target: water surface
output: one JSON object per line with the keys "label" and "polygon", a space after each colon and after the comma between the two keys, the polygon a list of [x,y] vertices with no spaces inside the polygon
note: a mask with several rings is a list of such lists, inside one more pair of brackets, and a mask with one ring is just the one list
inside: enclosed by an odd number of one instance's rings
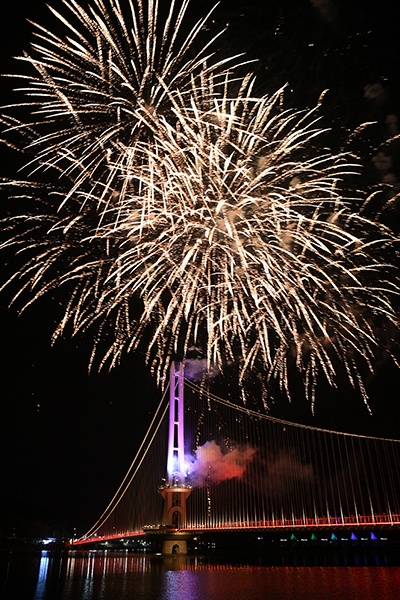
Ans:
{"label": "water surface", "polygon": [[[0,597],[5,600],[267,600],[335,599],[340,600],[388,600],[400,598],[400,566],[381,566],[394,563],[380,556],[357,559],[338,558],[337,565],[307,566],[307,557],[298,557],[290,564],[279,564],[264,557],[253,558],[246,562],[217,558],[199,557],[140,555],[127,552],[12,552],[0,552]],[[351,566],[345,563],[351,560]]]}

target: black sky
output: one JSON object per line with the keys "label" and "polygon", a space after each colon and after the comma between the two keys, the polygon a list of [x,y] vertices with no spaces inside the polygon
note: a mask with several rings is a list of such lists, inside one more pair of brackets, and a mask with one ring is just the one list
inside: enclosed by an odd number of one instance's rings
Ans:
{"label": "black sky", "polygon": [[[50,340],[59,309],[49,298],[17,318],[16,310],[7,308],[9,296],[0,296],[0,478],[0,530],[39,532],[42,524],[69,535],[75,526],[81,532],[95,520],[121,481],[141,440],[159,398],[159,393],[140,353],[129,358],[115,372],[87,375],[90,341],[83,339],[60,341],[51,349]],[[257,67],[260,82],[269,92],[288,82],[288,102],[301,108],[313,105],[322,91],[328,88],[326,114],[335,131],[338,145],[344,135],[365,120],[377,120],[377,126],[358,144],[365,165],[365,178],[372,186],[380,180],[371,162],[380,142],[388,137],[386,119],[389,114],[400,115],[400,24],[394,20],[390,1],[371,2],[332,0],[328,14],[318,9],[322,2],[306,0],[272,0],[268,2],[223,0],[215,15],[216,28],[229,22],[226,45],[236,51],[243,49],[261,61]],[[345,386],[334,392],[322,389],[314,418],[303,403],[276,398],[275,415],[311,422],[327,427],[400,438],[400,374],[389,362],[382,359],[375,376],[367,382],[373,414],[369,415],[361,400]],[[48,15],[44,0],[14,0],[2,6],[0,25],[0,72],[14,72],[17,67],[10,58],[29,46],[30,27],[25,18],[47,23]],[[3,152],[0,167],[1,176],[7,176],[14,165],[12,155]],[[373,99],[365,97],[365,85],[379,84],[383,94]],[[2,81],[1,104],[9,101],[12,81]],[[392,147],[394,176],[400,181],[400,154]],[[199,12],[213,2],[192,0]],[[3,265],[3,273],[12,272],[12,263]],[[61,1],[53,0],[53,6],[60,6]]]}

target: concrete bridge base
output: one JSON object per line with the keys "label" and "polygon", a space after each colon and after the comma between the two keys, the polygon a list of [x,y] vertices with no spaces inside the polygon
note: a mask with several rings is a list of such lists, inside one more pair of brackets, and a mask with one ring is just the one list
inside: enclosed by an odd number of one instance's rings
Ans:
{"label": "concrete bridge base", "polygon": [[177,539],[169,539],[163,541],[162,546],[162,555],[169,555],[176,554],[187,555],[187,540]]}
{"label": "concrete bridge base", "polygon": [[200,534],[201,532],[192,533],[184,530],[175,530],[165,526],[158,527],[143,527],[147,537],[152,540],[157,541],[162,543],[162,555],[170,555],[179,554],[183,555],[187,554],[187,542]]}

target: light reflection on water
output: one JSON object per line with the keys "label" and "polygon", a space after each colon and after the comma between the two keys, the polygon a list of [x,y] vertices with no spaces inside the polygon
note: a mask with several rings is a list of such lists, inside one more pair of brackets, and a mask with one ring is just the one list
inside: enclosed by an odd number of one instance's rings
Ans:
{"label": "light reflection on water", "polygon": [[47,551],[40,553],[0,552],[0,597],[6,600],[230,600],[258,600],[280,599],[287,600],[318,599],[341,600],[345,597],[352,600],[393,600],[400,597],[400,567],[364,566],[287,566],[263,564],[263,558],[251,564],[243,564],[202,557],[139,555],[126,552],[68,552],[60,553]]}
{"label": "light reflection on water", "polygon": [[40,600],[44,597],[47,578],[48,568],[50,559],[47,552],[43,552],[41,557],[38,576],[35,593],[34,599]]}

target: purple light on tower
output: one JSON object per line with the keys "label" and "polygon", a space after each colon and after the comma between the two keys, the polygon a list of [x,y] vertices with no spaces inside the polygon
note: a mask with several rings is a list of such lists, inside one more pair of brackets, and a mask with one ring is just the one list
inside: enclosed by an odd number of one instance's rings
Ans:
{"label": "purple light on tower", "polygon": [[185,484],[184,447],[184,367],[182,362],[173,362],[170,371],[170,396],[169,419],[168,453],[167,462],[167,470],[168,484],[171,486]]}

